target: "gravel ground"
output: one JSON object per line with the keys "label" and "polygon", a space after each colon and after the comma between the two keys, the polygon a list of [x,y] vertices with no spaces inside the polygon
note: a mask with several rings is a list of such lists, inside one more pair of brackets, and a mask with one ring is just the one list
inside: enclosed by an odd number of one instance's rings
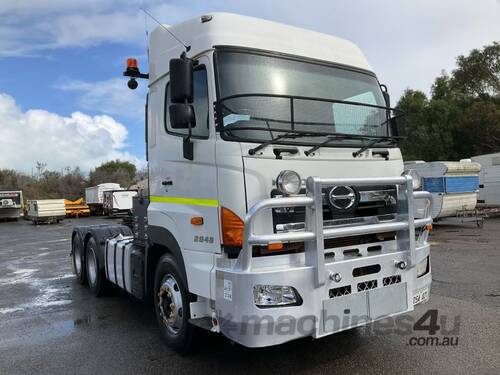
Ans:
{"label": "gravel ground", "polygon": [[[358,329],[316,340],[305,339],[266,349],[248,349],[232,344],[223,337],[206,333],[199,336],[197,352],[187,357],[180,356],[163,345],[160,339],[151,305],[135,301],[118,291],[99,299],[92,297],[87,289],[77,284],[72,272],[69,255],[70,244],[69,237],[73,225],[112,222],[107,219],[64,220],[61,224],[35,226],[25,221],[0,223],[0,374],[71,374],[114,374],[141,373],[145,374],[203,372],[221,374],[273,372],[278,373],[308,373],[417,374],[424,373],[465,374],[469,373],[498,374],[500,366],[499,348],[500,344],[500,219],[488,219],[482,230],[471,227],[436,226],[432,238],[432,270],[434,279],[430,302],[419,306],[407,318],[415,321],[431,309],[437,309],[441,330],[436,335],[441,341],[448,337],[458,340],[455,346],[412,345],[412,337],[428,337],[425,332],[414,332],[405,335],[367,328]],[[455,332],[444,332],[457,324]]]}

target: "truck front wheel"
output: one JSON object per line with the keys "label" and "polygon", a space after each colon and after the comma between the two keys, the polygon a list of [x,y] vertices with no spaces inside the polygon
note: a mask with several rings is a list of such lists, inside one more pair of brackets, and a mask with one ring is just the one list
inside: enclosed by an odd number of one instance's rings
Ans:
{"label": "truck front wheel", "polygon": [[155,277],[154,300],[155,310],[162,338],[166,343],[170,347],[182,354],[188,353],[192,349],[193,338],[195,327],[189,323],[190,313],[189,304],[191,301],[187,287],[187,283],[181,275],[183,274],[173,256],[166,254],[159,261],[156,270]]}

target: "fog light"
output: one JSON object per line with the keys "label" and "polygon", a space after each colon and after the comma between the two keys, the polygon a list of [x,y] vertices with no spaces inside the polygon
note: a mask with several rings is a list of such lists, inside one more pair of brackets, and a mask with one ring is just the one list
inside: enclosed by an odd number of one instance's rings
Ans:
{"label": "fog light", "polygon": [[302,181],[300,176],[297,172],[289,170],[285,170],[280,172],[276,179],[276,186],[280,192],[286,195],[292,195],[300,193],[301,185]]}
{"label": "fog light", "polygon": [[253,290],[254,296],[254,302],[256,306],[261,307],[286,306],[287,305],[297,305],[301,304],[300,297],[294,288],[290,286],[272,285],[256,285]]}
{"label": "fog light", "polygon": [[424,275],[428,272],[429,260],[429,256],[428,256],[418,263],[417,268],[417,277],[420,277]]}

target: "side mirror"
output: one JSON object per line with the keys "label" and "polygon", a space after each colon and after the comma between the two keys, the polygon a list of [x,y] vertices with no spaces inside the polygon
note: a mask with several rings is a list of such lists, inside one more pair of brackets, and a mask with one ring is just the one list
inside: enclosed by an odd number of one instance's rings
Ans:
{"label": "side mirror", "polygon": [[394,117],[389,120],[389,124],[390,130],[392,136],[401,137],[405,136],[404,131],[403,122],[399,119],[395,117]]}
{"label": "side mirror", "polygon": [[193,105],[189,104],[179,103],[169,105],[169,112],[170,120],[172,128],[177,129],[190,129],[196,126],[196,122],[194,110]]}
{"label": "side mirror", "polygon": [[383,84],[380,84],[380,87],[382,91],[384,99],[386,106],[386,107],[390,107],[390,95],[389,95],[387,86]]}
{"label": "side mirror", "polygon": [[177,58],[171,59],[169,63],[170,77],[171,103],[193,103],[193,60],[188,58],[182,57],[184,58]]}

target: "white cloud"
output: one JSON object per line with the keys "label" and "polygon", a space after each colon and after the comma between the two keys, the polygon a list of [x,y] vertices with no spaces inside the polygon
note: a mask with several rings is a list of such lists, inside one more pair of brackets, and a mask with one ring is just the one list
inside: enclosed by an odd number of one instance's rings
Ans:
{"label": "white cloud", "polygon": [[77,92],[79,95],[78,103],[83,109],[97,111],[111,115],[117,115],[143,121],[144,117],[144,109],[146,92],[147,86],[145,81],[139,81],[139,87],[135,90],[130,90],[127,86],[127,81],[122,78],[115,78],[107,80],[92,82],[66,79],[56,84],[55,87],[60,90]]}
{"label": "white cloud", "polygon": [[145,165],[143,161],[123,150],[126,145],[128,131],[125,126],[106,115],[98,116],[90,116],[80,112],[74,112],[68,117],[63,116],[43,110],[34,109],[23,112],[12,96],[0,93],[0,127],[1,131],[0,146],[0,168],[14,169],[29,172],[37,160],[46,163],[48,169],[58,170],[67,166],[73,167],[80,166],[82,170],[87,171],[105,161],[115,159],[129,160],[139,166]]}
{"label": "white cloud", "polygon": [[[182,5],[173,5],[165,4],[160,0],[89,0],[85,1],[75,0],[39,0],[35,2],[23,0],[14,1],[8,0],[0,0],[0,17],[2,21],[0,28],[0,57],[37,56],[58,48],[73,47],[87,47],[109,42],[133,44],[146,48],[145,33],[145,15],[139,8],[144,7],[151,11],[159,19],[171,22],[177,22],[189,17],[190,9]],[[155,27],[149,19],[149,26]]]}
{"label": "white cloud", "polygon": [[[395,99],[408,87],[428,91],[435,77],[444,69],[449,71],[453,69],[456,56],[499,39],[500,25],[498,18],[500,11],[500,0],[440,0],[401,1],[387,0],[344,0],[328,1],[320,0],[271,2],[267,0],[254,0],[250,2],[238,2],[226,0],[199,1],[187,0],[168,5],[162,0],[67,0],[63,1],[53,0],[0,0],[0,56],[20,56],[44,54],[55,48],[92,46],[108,42],[124,43],[145,47],[144,15],[138,8],[145,7],[161,21],[170,24],[208,12],[227,11],[255,16],[312,29],[352,40],[363,49],[382,82],[387,83]],[[148,18],[149,30],[157,25]]]}

